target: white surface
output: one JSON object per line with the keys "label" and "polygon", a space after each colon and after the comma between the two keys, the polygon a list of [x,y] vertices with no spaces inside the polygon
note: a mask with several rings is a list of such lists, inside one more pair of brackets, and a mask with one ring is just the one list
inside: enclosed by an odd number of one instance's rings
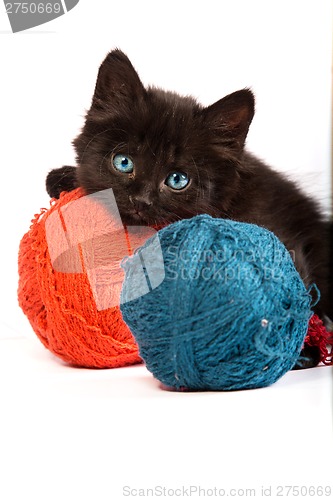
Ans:
{"label": "white surface", "polygon": [[332,483],[333,445],[331,422],[332,368],[322,367],[305,371],[289,372],[274,385],[265,389],[227,393],[176,393],[163,390],[142,365],[111,370],[91,370],[70,368],[55,358],[35,339],[4,340],[0,341],[0,381],[1,422],[0,431],[0,498],[7,500],[27,498],[42,499],[72,499],[123,498],[123,488],[152,488],[159,486],[171,489],[193,486],[212,489],[251,488],[261,497],[261,488],[272,486],[273,493],[279,485],[325,486]]}
{"label": "white surface", "polygon": [[252,87],[257,97],[257,111],[248,139],[249,148],[280,170],[300,179],[301,184],[328,208],[330,195],[332,6],[329,0],[250,0],[167,1],[92,2],[82,0],[70,13],[48,24],[24,33],[12,35],[1,3],[0,14],[1,197],[0,326],[0,500],[122,498],[122,486],[140,487],[196,485],[209,488],[255,488],[261,498],[261,485],[325,485],[332,481],[332,369],[325,368],[289,373],[271,388],[248,392],[180,394],[163,391],[142,366],[113,370],[94,371],[69,368],[50,355],[38,342],[16,304],[18,241],[27,230],[33,214],[49,203],[43,186],[46,174],[51,168],[75,162],[71,142],[82,126],[84,110],[89,106],[99,64],[110,49],[117,46],[128,53],[144,82],[195,96],[206,105],[243,86]]}

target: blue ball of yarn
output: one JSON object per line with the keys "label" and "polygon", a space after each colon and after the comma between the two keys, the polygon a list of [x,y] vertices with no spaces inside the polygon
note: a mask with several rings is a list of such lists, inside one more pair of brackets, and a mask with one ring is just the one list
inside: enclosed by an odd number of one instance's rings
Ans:
{"label": "blue ball of yarn", "polygon": [[123,263],[125,274],[121,297],[121,311],[138,344],[141,356],[154,376],[165,385],[177,389],[200,390],[231,390],[257,388],[271,385],[294,366],[300,353],[311,314],[311,297],[304,285],[286,248],[273,233],[256,225],[198,215],[190,219],[182,220],[165,227],[150,239]]}

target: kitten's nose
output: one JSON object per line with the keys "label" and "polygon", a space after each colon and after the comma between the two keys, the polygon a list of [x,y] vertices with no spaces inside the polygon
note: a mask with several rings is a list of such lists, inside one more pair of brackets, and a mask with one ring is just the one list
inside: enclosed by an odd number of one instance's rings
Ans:
{"label": "kitten's nose", "polygon": [[134,205],[135,209],[139,212],[143,210],[145,210],[150,206],[152,205],[152,201],[150,200],[148,196],[140,195],[142,196],[131,196],[130,194],[129,198],[130,202]]}

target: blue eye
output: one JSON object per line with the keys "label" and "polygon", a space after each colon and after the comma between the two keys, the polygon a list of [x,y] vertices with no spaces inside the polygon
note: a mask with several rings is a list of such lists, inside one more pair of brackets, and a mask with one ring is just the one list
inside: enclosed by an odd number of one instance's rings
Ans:
{"label": "blue eye", "polygon": [[166,186],[167,185],[171,188],[175,190],[181,190],[185,188],[188,184],[189,183],[189,179],[187,175],[181,172],[171,172],[167,177],[165,181]]}
{"label": "blue eye", "polygon": [[122,173],[129,173],[133,172],[134,168],[134,166],[133,162],[128,156],[120,154],[116,154],[112,159],[112,163],[113,165],[116,169],[117,170]]}

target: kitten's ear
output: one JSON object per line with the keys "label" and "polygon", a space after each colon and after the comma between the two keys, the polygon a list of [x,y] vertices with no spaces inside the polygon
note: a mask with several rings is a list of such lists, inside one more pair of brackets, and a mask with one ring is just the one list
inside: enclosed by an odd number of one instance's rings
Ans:
{"label": "kitten's ear", "polygon": [[132,105],[133,101],[141,97],[145,94],[145,90],[140,80],[138,75],[127,56],[119,49],[115,49],[109,53],[101,65],[98,74],[91,108],[89,113],[94,115],[99,112],[103,115],[106,113],[112,113],[112,111],[120,110]]}
{"label": "kitten's ear", "polygon": [[228,95],[210,106],[204,109],[203,113],[206,121],[213,128],[225,138],[230,139],[237,147],[242,148],[244,144],[248,131],[250,125],[254,115],[255,101],[253,93],[248,89],[243,89]]}

